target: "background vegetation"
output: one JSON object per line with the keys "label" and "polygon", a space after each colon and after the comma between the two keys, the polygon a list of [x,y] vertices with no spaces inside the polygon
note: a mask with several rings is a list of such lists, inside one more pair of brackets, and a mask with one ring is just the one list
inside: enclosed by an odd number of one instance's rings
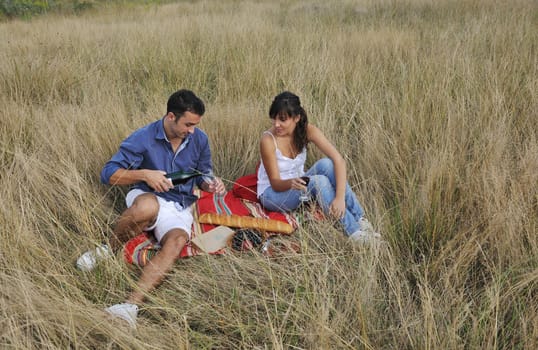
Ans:
{"label": "background vegetation", "polygon": [[142,4],[151,5],[155,5],[173,2],[173,0],[2,0],[0,3],[0,20],[16,18],[26,19],[30,19],[38,15],[46,14],[50,13],[55,14],[73,15],[101,9],[104,7],[116,7],[137,5]]}
{"label": "background vegetation", "polygon": [[[245,1],[181,1],[164,5],[95,7],[76,16],[60,13],[0,23],[0,222],[0,346],[5,348],[94,349],[271,348],[344,349],[533,349],[538,347],[538,78],[537,69],[538,7],[535,1],[444,0]],[[123,300],[139,273],[117,259],[88,274],[77,271],[73,265],[79,254],[102,240],[123,208],[123,191],[99,184],[98,172],[127,134],[164,114],[168,94],[182,87],[193,89],[208,103],[202,127],[210,135],[217,173],[230,181],[255,169],[259,134],[270,125],[267,112],[272,97],[285,88],[300,95],[312,121],[323,129],[347,159],[350,182],[388,244],[380,249],[351,246],[331,223],[307,224],[295,235],[304,249],[301,255],[269,260],[255,253],[238,256],[202,257],[183,260],[144,305],[136,334],[120,323],[111,323],[101,309]],[[23,0],[2,1],[4,14],[8,4],[23,4]]]}

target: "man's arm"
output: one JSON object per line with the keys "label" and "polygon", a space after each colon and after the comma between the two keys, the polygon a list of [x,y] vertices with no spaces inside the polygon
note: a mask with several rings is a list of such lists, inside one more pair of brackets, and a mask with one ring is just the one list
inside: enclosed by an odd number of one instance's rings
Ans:
{"label": "man's arm", "polygon": [[146,169],[130,170],[120,168],[115,171],[110,178],[109,183],[112,185],[129,185],[143,181],[149,186],[157,192],[166,192],[173,188],[173,185],[170,180],[165,177],[166,172],[158,170],[150,170]]}
{"label": "man's arm", "polygon": [[[198,187],[207,192],[214,192],[221,196],[226,193],[226,189],[221,179],[217,177],[213,177],[208,183],[209,176],[202,176],[197,179],[196,183]],[[197,167],[202,174],[209,175],[213,176],[211,151],[209,145],[209,141],[206,137],[202,146]]]}
{"label": "man's arm", "polygon": [[103,167],[100,176],[101,182],[105,184],[118,185],[129,185],[143,180],[143,174],[138,174],[130,175],[127,179],[127,175],[122,172],[118,173],[116,177],[112,179],[118,170],[131,171],[137,171],[143,161],[143,155],[144,149],[139,139],[138,130],[122,141],[118,150]]}
{"label": "man's arm", "polygon": [[113,185],[130,185],[140,182],[144,182],[156,192],[165,192],[173,187],[171,182],[164,176],[166,172],[158,170],[139,169],[144,159],[145,143],[140,141],[144,136],[143,129],[139,129],[124,140],[121,144],[117,153],[113,155],[109,161],[104,166],[101,172],[101,179],[102,183]]}

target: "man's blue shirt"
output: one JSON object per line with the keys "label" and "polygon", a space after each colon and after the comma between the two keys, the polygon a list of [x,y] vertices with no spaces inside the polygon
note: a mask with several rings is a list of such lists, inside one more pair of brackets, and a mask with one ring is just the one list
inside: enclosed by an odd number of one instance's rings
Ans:
{"label": "man's blue shirt", "polygon": [[[165,134],[163,123],[163,118],[145,126],[135,131],[122,142],[118,151],[104,166],[101,172],[101,181],[106,184],[110,184],[110,177],[120,168],[131,170],[142,169],[162,170],[168,173],[176,171],[195,171],[205,174],[212,173],[211,153],[207,135],[200,129],[194,127],[194,133],[189,135],[174,154],[170,143]],[[177,185],[168,192],[155,192],[144,182],[140,182],[131,186],[155,194],[167,200],[176,202],[184,208],[189,206],[198,199],[193,194],[194,185],[200,185],[203,180],[199,177],[195,177],[184,184]]]}

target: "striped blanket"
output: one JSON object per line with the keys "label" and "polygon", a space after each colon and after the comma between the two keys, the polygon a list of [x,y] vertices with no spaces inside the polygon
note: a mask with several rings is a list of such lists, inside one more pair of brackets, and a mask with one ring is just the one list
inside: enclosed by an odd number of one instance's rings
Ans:
{"label": "striped blanket", "polygon": [[[223,196],[218,196],[214,194],[198,190],[196,194],[200,199],[193,206],[193,212],[194,220],[191,234],[191,238],[204,233],[214,228],[214,225],[206,224],[199,224],[198,219],[199,215],[206,213],[212,213],[232,215],[249,216],[259,218],[278,220],[288,223],[295,228],[299,227],[297,219],[294,215],[288,213],[270,212],[263,209],[260,203],[248,201],[235,196],[232,191]],[[160,247],[150,232],[143,232],[138,235],[127,242],[124,247],[124,257],[126,262],[132,264],[142,267],[159,251]],[[184,247],[180,254],[179,258],[188,257],[205,254],[189,241]],[[224,254],[227,249],[222,249],[212,254]],[[274,235],[278,233],[267,232],[268,235]]]}

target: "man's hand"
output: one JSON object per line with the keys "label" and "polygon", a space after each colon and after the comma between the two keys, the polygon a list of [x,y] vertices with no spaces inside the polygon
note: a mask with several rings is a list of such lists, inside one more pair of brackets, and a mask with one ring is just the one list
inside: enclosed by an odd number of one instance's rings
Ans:
{"label": "man's hand", "polygon": [[166,172],[158,170],[145,170],[145,181],[154,191],[159,192],[167,192],[174,187],[170,179],[165,177]]}
{"label": "man's hand", "polygon": [[226,189],[221,179],[217,177],[212,178],[212,180],[208,181],[206,180],[204,184],[207,185],[203,188],[206,192],[210,192],[215,193],[220,196],[224,195],[226,193]]}

